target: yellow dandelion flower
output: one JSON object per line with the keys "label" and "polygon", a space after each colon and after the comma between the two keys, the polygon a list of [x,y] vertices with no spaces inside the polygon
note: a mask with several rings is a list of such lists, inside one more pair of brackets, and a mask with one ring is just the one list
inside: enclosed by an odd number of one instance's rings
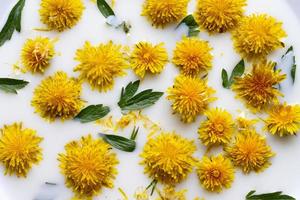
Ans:
{"label": "yellow dandelion flower", "polygon": [[37,136],[36,131],[28,128],[23,128],[22,123],[15,123],[11,125],[5,125],[0,131],[1,132],[0,139],[0,162],[4,165],[5,169],[5,173],[10,175],[14,174],[18,177],[26,177],[29,171],[34,164],[38,164],[42,159],[42,150],[39,146],[43,138]]}
{"label": "yellow dandelion flower", "polygon": [[201,124],[198,130],[199,137],[203,144],[207,146],[222,144],[228,144],[230,141],[234,131],[234,122],[230,113],[223,109],[217,108],[213,109],[211,109],[203,113],[206,115],[207,119],[201,123]]}
{"label": "yellow dandelion flower", "polygon": [[186,194],[187,190],[185,189],[178,191],[175,190],[174,186],[173,186],[168,185],[164,187],[163,191],[158,190],[159,197],[155,200],[186,200],[187,198],[186,199]]}
{"label": "yellow dandelion flower", "polygon": [[145,0],[143,7],[142,14],[142,15],[147,17],[152,23],[155,27],[163,27],[167,25],[167,24],[179,22],[179,20],[180,20],[186,16],[187,12],[187,7],[189,0],[163,0],[165,1],[157,0]]}
{"label": "yellow dandelion flower", "polygon": [[48,26],[50,30],[56,30],[60,32],[63,31],[68,28],[71,28],[77,24],[81,17],[83,12],[84,6],[82,0],[42,0],[40,5],[40,9],[39,11],[41,19],[42,22]]}
{"label": "yellow dandelion flower", "polygon": [[181,41],[177,42],[176,47],[174,51],[173,63],[180,68],[181,73],[187,76],[197,76],[202,74],[200,73],[207,73],[212,67],[212,58],[213,58],[210,52],[212,49],[208,42],[206,41],[201,40],[195,37],[189,37],[191,38],[184,37]]}
{"label": "yellow dandelion flower", "polygon": [[241,116],[236,119],[238,129],[242,130],[249,129],[253,129],[255,128],[255,124],[256,124],[258,120],[254,119],[250,119],[243,117],[241,117]]}
{"label": "yellow dandelion flower", "polygon": [[162,46],[165,44],[161,43],[157,45],[152,45],[151,43],[145,42],[138,42],[140,43],[136,44],[130,58],[130,63],[134,71],[138,76],[142,78],[144,77],[146,72],[149,72],[153,74],[157,74],[161,72],[164,68],[168,61],[168,55],[166,49]]}
{"label": "yellow dandelion flower", "polygon": [[81,91],[81,84],[76,80],[72,78],[69,78],[65,72],[60,71],[51,76],[47,77],[41,82],[39,86],[38,85],[34,91],[33,99],[31,103],[37,113],[42,117],[48,120],[53,121],[57,118],[59,118],[63,120],[73,118],[79,112],[83,105],[83,102],[80,97]]}
{"label": "yellow dandelion flower", "polygon": [[282,104],[279,104],[274,106],[269,112],[269,116],[266,120],[265,122],[266,124],[266,128],[271,134],[275,135],[279,135],[280,137],[288,135],[296,135],[297,133],[300,129],[300,105],[289,105],[286,103]]}
{"label": "yellow dandelion flower", "polygon": [[72,141],[65,146],[65,153],[59,154],[58,161],[59,159],[61,172],[65,177],[66,186],[72,189],[76,196],[87,198],[90,198],[99,193],[103,187],[113,188],[113,181],[117,172],[116,168],[115,168],[118,163],[118,161],[115,153],[111,152],[111,146],[105,142],[101,139],[93,139],[91,135],[87,135],[89,136],[83,137],[77,141]]}
{"label": "yellow dandelion flower", "polygon": [[200,182],[205,189],[212,192],[221,192],[223,188],[230,188],[232,183],[234,179],[234,168],[230,160],[230,159],[227,158],[221,155],[216,155],[218,156],[214,156],[210,157],[204,156],[200,162],[197,171]]}
{"label": "yellow dandelion flower", "polygon": [[172,109],[181,116],[181,121],[188,123],[193,122],[197,116],[203,113],[208,107],[209,103],[217,99],[212,96],[215,92],[212,88],[207,85],[207,81],[195,78],[182,76],[178,76],[175,80],[173,87],[168,88],[167,92],[168,94],[167,98],[172,102]]}
{"label": "yellow dandelion flower", "polygon": [[21,55],[21,59],[26,71],[29,71],[33,73],[43,73],[48,66],[49,68],[50,62],[54,56],[55,52],[54,47],[54,41],[51,41],[49,38],[45,37],[38,37],[34,39],[28,39],[25,43],[22,49]]}
{"label": "yellow dandelion flower", "polygon": [[276,87],[281,81],[285,79],[286,75],[280,73],[280,70],[274,70],[275,63],[271,62],[264,62],[260,64],[254,64],[253,67],[252,72],[244,75],[243,77],[237,77],[231,88],[237,93],[237,96],[245,101],[247,106],[254,112],[263,110],[273,103],[278,103],[278,96],[283,96],[282,94]]}
{"label": "yellow dandelion flower", "polygon": [[106,44],[101,44],[97,46],[93,46],[88,42],[86,42],[82,49],[77,50],[75,59],[81,63],[73,70],[81,72],[80,79],[85,80],[90,84],[93,89],[97,89],[100,91],[106,91],[112,89],[114,84],[114,78],[120,76],[125,75],[124,69],[128,67],[128,64],[121,51],[121,45],[116,45],[111,41]]}
{"label": "yellow dandelion flower", "polygon": [[241,168],[244,173],[250,173],[251,171],[260,172],[269,167],[271,163],[270,163],[269,159],[274,156],[274,153],[272,152],[271,147],[267,145],[266,139],[260,135],[253,129],[252,129],[242,131],[237,135],[233,144],[225,147],[225,151],[230,159],[231,159],[234,165]]}
{"label": "yellow dandelion flower", "polygon": [[232,36],[235,48],[240,55],[244,58],[251,60],[252,59],[256,60],[263,59],[269,54],[273,51],[284,46],[281,40],[284,37],[286,37],[286,33],[282,28],[282,23],[278,21],[274,18],[265,14],[255,14],[242,18],[238,27],[232,32]]}
{"label": "yellow dandelion flower", "polygon": [[155,138],[150,138],[145,145],[141,156],[143,159],[141,163],[145,168],[145,173],[149,175],[149,177],[154,179],[162,183],[173,185],[179,183],[187,177],[187,176],[192,170],[196,163],[196,159],[193,157],[193,153],[196,151],[196,147],[193,141],[184,138],[174,133],[164,132]]}
{"label": "yellow dandelion flower", "polygon": [[244,10],[245,5],[246,7],[246,0],[198,0],[196,9],[195,14],[195,18],[198,24],[209,32],[212,33],[222,33],[232,29],[236,27],[243,16]]}

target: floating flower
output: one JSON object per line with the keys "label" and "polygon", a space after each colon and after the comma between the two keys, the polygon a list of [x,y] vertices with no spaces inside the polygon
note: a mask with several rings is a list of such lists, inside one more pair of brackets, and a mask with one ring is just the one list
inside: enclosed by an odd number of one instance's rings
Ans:
{"label": "floating flower", "polygon": [[130,62],[133,69],[136,74],[142,78],[143,78],[146,72],[151,72],[149,73],[155,74],[160,73],[163,69],[168,61],[168,55],[166,49],[162,46],[165,44],[161,43],[157,45],[152,45],[151,43],[145,42],[138,42],[140,43],[136,44],[134,49],[131,55]]}
{"label": "floating flower", "polygon": [[210,157],[204,156],[200,162],[199,166],[197,170],[198,175],[200,182],[205,189],[212,192],[221,192],[223,188],[230,188],[232,183],[234,179],[234,169],[230,159],[227,158],[221,155],[217,155],[219,156],[214,156]]}
{"label": "floating flower", "polygon": [[270,166],[269,159],[274,156],[274,154],[271,149],[271,147],[267,145],[266,139],[260,135],[253,129],[251,129],[242,131],[237,135],[233,144],[224,148],[229,157],[232,161],[234,165],[242,169],[244,173],[248,173],[252,171],[259,172],[263,171],[265,169]]}
{"label": "floating flower", "polygon": [[72,78],[69,78],[65,72],[60,71],[51,76],[45,78],[41,83],[34,91],[33,99],[31,103],[37,113],[42,117],[51,121],[55,120],[56,118],[60,118],[63,120],[73,118],[79,112],[83,105],[83,101],[80,99],[81,89],[81,84],[76,80]]}
{"label": "floating flower", "polygon": [[106,91],[112,89],[114,84],[114,78],[120,76],[125,75],[124,69],[128,67],[128,63],[127,63],[121,50],[121,45],[116,45],[111,41],[106,44],[101,44],[97,46],[93,46],[88,42],[86,42],[82,49],[77,50],[75,59],[81,63],[73,70],[81,72],[80,79],[85,80],[90,84],[93,89],[95,88],[101,91]]}
{"label": "floating flower", "polygon": [[53,58],[55,53],[54,46],[54,41],[51,41],[49,38],[45,37],[38,37],[34,39],[28,39],[25,43],[22,49],[21,56],[22,62],[24,66],[26,71],[29,71],[33,73],[42,73],[46,70],[45,69],[49,67],[51,59]]}
{"label": "floating flower", "polygon": [[36,131],[28,128],[23,128],[22,123],[15,123],[11,125],[5,125],[0,131],[1,132],[0,139],[0,162],[4,165],[5,169],[5,173],[10,175],[14,174],[18,177],[26,177],[29,171],[34,164],[38,164],[42,159],[42,150],[39,146],[43,138],[37,136]]}
{"label": "floating flower", "polygon": [[173,186],[168,185],[164,187],[163,191],[158,190],[159,197],[155,200],[186,200],[187,198],[186,199],[186,194],[187,190],[185,189],[178,191],[175,190],[174,186]]}
{"label": "floating flower", "polygon": [[168,88],[167,92],[168,94],[167,98],[173,103],[172,108],[174,112],[180,114],[182,121],[188,123],[193,122],[197,116],[203,113],[208,107],[209,103],[217,99],[212,96],[215,92],[211,87],[207,86],[207,81],[195,78],[190,77],[186,77],[181,75],[181,76],[176,77],[173,87]]}
{"label": "floating flower", "polygon": [[202,73],[207,73],[212,67],[212,58],[213,58],[210,52],[212,49],[209,44],[208,42],[199,39],[195,37],[189,37],[191,38],[184,37],[182,41],[178,42],[174,51],[173,63],[180,68],[182,74],[186,75],[187,76],[197,76],[201,74]]}
{"label": "floating flower", "polygon": [[296,135],[297,133],[300,129],[300,105],[289,105],[285,103],[283,104],[279,104],[274,106],[269,112],[269,116],[266,120],[265,122],[266,124],[266,128],[271,134],[275,135],[279,135],[280,137],[288,135]]}
{"label": "floating flower", "polygon": [[266,56],[276,49],[284,47],[284,45],[281,41],[282,37],[286,37],[286,33],[282,28],[282,23],[277,21],[272,17],[265,14],[254,14],[249,16],[242,18],[238,27],[232,33],[233,40],[235,48],[241,56],[250,60],[252,59],[256,60],[261,59],[265,59]]}
{"label": "floating flower", "polygon": [[222,144],[227,144],[230,142],[232,135],[234,131],[234,122],[230,113],[223,109],[217,108],[206,111],[204,114],[206,115],[207,119],[201,123],[201,124],[198,130],[199,137],[204,145],[208,146]]}
{"label": "floating flower", "polygon": [[42,0],[41,3],[41,7],[39,11],[41,17],[41,21],[48,26],[50,30],[56,30],[60,32],[63,31],[68,28],[71,28],[78,23],[82,15],[84,7],[82,0]]}
{"label": "floating flower", "polygon": [[253,67],[252,72],[247,74],[242,77],[236,77],[234,82],[231,88],[236,92],[238,97],[244,100],[249,108],[253,111],[260,111],[266,109],[270,104],[278,102],[278,96],[283,96],[282,94],[276,87],[281,81],[285,79],[286,75],[280,73],[280,70],[274,70],[275,63],[271,62],[266,62],[259,64],[254,64]]}
{"label": "floating flower", "polygon": [[245,5],[246,7],[246,0],[197,0],[197,7],[195,13],[195,18],[198,24],[203,28],[212,33],[222,33],[232,29],[232,28],[236,27],[243,16],[244,10]]}
{"label": "floating flower", "polygon": [[62,154],[59,154],[58,161],[59,159],[61,172],[65,177],[66,186],[72,189],[76,196],[83,198],[91,198],[95,195],[99,193],[103,187],[113,188],[113,181],[117,172],[115,167],[118,163],[118,161],[115,153],[111,152],[111,146],[105,142],[101,139],[93,139],[91,135],[82,138],[78,141],[73,141],[65,145],[66,152]]}
{"label": "floating flower", "polygon": [[168,133],[164,132],[155,138],[150,138],[145,145],[141,156],[143,159],[141,163],[145,168],[145,173],[149,175],[152,178],[162,183],[173,185],[179,183],[187,177],[187,176],[192,170],[196,163],[196,159],[193,157],[193,153],[196,151],[196,147],[193,141],[184,138],[174,133]]}
{"label": "floating flower", "polygon": [[163,27],[167,25],[168,24],[177,22],[186,16],[187,12],[187,7],[189,0],[167,0],[163,1],[159,0],[145,0],[143,7],[142,15],[147,17],[152,23],[152,25],[156,26],[157,27]]}

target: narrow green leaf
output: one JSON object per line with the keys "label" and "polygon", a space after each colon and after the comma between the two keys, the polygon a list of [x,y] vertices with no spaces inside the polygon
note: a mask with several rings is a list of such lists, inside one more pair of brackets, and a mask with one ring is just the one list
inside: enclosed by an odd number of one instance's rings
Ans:
{"label": "narrow green leaf", "polygon": [[243,59],[235,66],[235,67],[232,72],[229,80],[229,86],[231,86],[233,84],[234,80],[235,77],[239,77],[242,76],[245,70],[245,63]]}
{"label": "narrow green leaf", "polygon": [[286,58],[287,56],[291,56],[293,60],[292,61],[291,66],[284,66],[285,68],[290,67],[290,75],[292,79],[293,84],[294,84],[296,76],[296,67],[297,69],[295,54],[294,55],[294,50],[293,46],[290,46],[284,55],[281,56],[281,58],[282,60]]}
{"label": "narrow green leaf", "polygon": [[110,16],[115,15],[113,10],[112,9],[105,0],[97,0],[97,5],[99,10],[105,18],[109,17]]}
{"label": "narrow green leaf", "polygon": [[132,152],[134,151],[136,147],[136,143],[135,141],[121,136],[115,135],[104,134],[100,133],[99,135],[104,139],[104,141],[108,143],[112,146],[122,151],[128,152]]}
{"label": "narrow green leaf", "polygon": [[131,134],[130,138],[131,140],[135,140],[139,131],[139,126],[137,129],[134,125],[134,128]]}
{"label": "narrow green leaf", "polygon": [[2,90],[6,92],[11,93],[17,94],[17,90],[24,88],[29,82],[23,80],[7,78],[0,78],[0,90]]}
{"label": "narrow green leaf", "polygon": [[140,81],[134,81],[136,82],[131,82],[127,85],[125,89],[123,88],[122,87],[121,96],[118,104],[122,111],[136,110],[140,110],[144,108],[148,107],[156,103],[163,94],[163,92],[157,92],[150,89],[145,90],[137,94],[136,93],[138,89]]}
{"label": "narrow green leaf", "polygon": [[185,24],[187,25],[189,29],[188,34],[189,37],[195,36],[199,36],[198,35],[200,32],[198,23],[196,22],[192,14],[188,15],[178,24],[176,28],[178,28],[181,24]]}
{"label": "narrow green leaf", "polygon": [[78,115],[73,118],[78,120],[82,123],[86,123],[94,121],[104,117],[105,116],[110,112],[110,108],[108,106],[104,106],[101,104],[97,104],[99,105],[91,105],[87,107],[80,111]]}
{"label": "narrow green leaf", "polygon": [[228,76],[227,71],[223,69],[222,72],[222,80],[223,80],[222,84],[224,88],[228,88],[229,89],[234,82],[235,77],[239,77],[242,76],[245,70],[245,64],[243,58],[234,68],[232,71],[231,75],[228,81]]}
{"label": "narrow green leaf", "polygon": [[222,76],[221,74],[222,78],[222,84],[224,88],[229,88],[229,83],[227,71],[224,69],[222,69]]}
{"label": "narrow green leaf", "polygon": [[250,191],[246,196],[246,200],[296,200],[296,199],[288,195],[282,194],[282,192],[281,191],[270,193],[261,194],[255,195],[253,194],[257,191],[252,190],[254,191]]}
{"label": "narrow green leaf", "polygon": [[15,5],[11,11],[5,24],[0,33],[0,46],[1,46],[8,40],[10,40],[13,34],[14,30],[17,30],[19,33],[21,30],[21,21],[22,11],[25,4],[25,0],[19,0],[16,5]]}

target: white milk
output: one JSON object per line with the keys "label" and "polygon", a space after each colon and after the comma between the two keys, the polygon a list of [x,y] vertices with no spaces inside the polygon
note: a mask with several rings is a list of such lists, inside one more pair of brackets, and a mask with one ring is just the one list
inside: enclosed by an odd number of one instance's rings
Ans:
{"label": "white milk", "polygon": [[[34,166],[28,175],[27,179],[19,179],[13,176],[3,176],[3,166],[0,167],[0,200],[31,200],[45,190],[44,181],[59,183],[58,188],[53,190],[58,192],[56,200],[68,200],[72,195],[71,191],[64,186],[64,178],[59,172],[57,154],[64,151],[64,145],[71,140],[78,139],[82,136],[91,133],[96,137],[96,133],[100,131],[100,127],[92,123],[84,124],[74,121],[47,123],[37,115],[33,113],[33,109],[30,105],[33,90],[42,79],[58,70],[64,70],[70,75],[79,76],[71,70],[78,64],[73,60],[76,49],[81,48],[87,39],[94,45],[111,40],[117,43],[130,45],[143,40],[155,43],[164,42],[168,50],[170,61],[172,57],[172,51],[180,37],[174,30],[175,25],[163,30],[153,28],[145,18],[140,16],[142,5],[142,0],[117,0],[114,9],[120,20],[130,21],[132,26],[129,38],[121,31],[107,26],[96,5],[88,0],[84,0],[86,9],[80,23],[72,29],[62,33],[33,31],[34,28],[46,27],[39,20],[38,10],[40,1],[34,0],[27,0],[23,13],[21,34],[15,33],[12,39],[0,48],[0,77],[8,76],[30,80],[30,84],[17,95],[11,95],[0,92],[0,126],[18,121],[24,121],[24,126],[36,129],[39,135],[45,138],[42,143],[44,158],[38,166]],[[300,137],[293,137],[278,139],[267,134],[268,141],[277,155],[272,161],[273,165],[261,174],[244,175],[237,169],[235,180],[231,188],[219,194],[210,193],[201,188],[195,172],[191,173],[186,181],[179,185],[178,188],[188,188],[188,199],[192,199],[197,196],[205,197],[206,200],[235,200],[242,199],[250,190],[255,189],[261,192],[268,192],[281,190],[300,199],[300,162],[298,158],[300,150]],[[209,41],[213,48],[213,68],[209,74],[209,85],[216,89],[219,100],[211,105],[228,109],[235,116],[239,114],[238,109],[244,110],[247,116],[252,116],[240,101],[234,99],[234,93],[222,87],[220,75],[223,67],[230,71],[240,59],[233,49],[229,33],[210,36],[202,30],[199,37]],[[147,132],[141,130],[138,136],[138,147],[134,153],[126,153],[116,150],[120,163],[118,167],[119,173],[115,181],[115,189],[104,189],[101,195],[95,199],[111,200],[122,199],[116,188],[121,187],[131,198],[136,188],[147,185],[152,181],[143,172],[143,167],[138,164],[140,160],[139,156],[146,138]],[[44,76],[27,74],[13,74],[12,67],[20,58],[20,50],[25,40],[40,35],[59,39],[56,45],[56,51],[62,55],[56,55],[51,66],[46,72]],[[296,60],[300,62],[300,24],[295,15],[284,0],[248,0],[247,13],[267,13],[284,22],[284,28],[289,35],[284,41],[287,46],[294,45]],[[164,97],[158,103],[144,111],[155,121],[159,122],[163,128],[170,131],[174,130],[186,137],[195,139],[198,149],[195,155],[200,159],[205,149],[197,138],[197,130],[199,122],[205,118],[200,116],[196,122],[188,125],[181,123],[177,115],[172,115],[170,104]],[[86,83],[83,87],[83,98],[90,104],[102,103],[111,107],[113,116],[117,117],[121,115],[117,103],[121,87],[132,81],[137,79],[129,69],[128,76],[116,79],[116,84],[113,91],[105,93],[92,91]],[[178,69],[169,63],[165,70],[158,76],[153,77],[148,76],[142,81],[140,89],[149,88],[164,91],[173,84],[173,79],[178,73]],[[291,103],[300,103],[299,92],[300,88],[299,73],[297,69],[297,76],[295,85],[287,91],[283,91],[286,95],[285,100]],[[0,22],[2,27],[12,5],[7,5],[11,1],[0,0]],[[287,50],[283,49],[273,53],[270,57],[275,60]],[[194,12],[194,1],[189,4],[189,11]],[[124,131],[123,135],[130,135],[130,128]],[[260,132],[264,134],[259,127]]]}

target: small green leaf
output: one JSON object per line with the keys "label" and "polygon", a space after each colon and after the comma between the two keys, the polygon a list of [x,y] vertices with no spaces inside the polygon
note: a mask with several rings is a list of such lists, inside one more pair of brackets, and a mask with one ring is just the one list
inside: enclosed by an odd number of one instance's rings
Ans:
{"label": "small green leaf", "polygon": [[8,40],[10,40],[13,34],[14,30],[17,30],[19,33],[21,30],[21,21],[22,11],[25,4],[25,0],[19,0],[16,5],[15,5],[11,11],[5,24],[0,33],[0,46],[1,46]]}
{"label": "small green leaf", "polygon": [[6,92],[11,93],[17,94],[17,90],[24,88],[29,82],[22,80],[7,78],[0,78],[0,90],[2,90]]}
{"label": "small green leaf", "polygon": [[245,63],[243,59],[235,66],[235,67],[232,72],[229,80],[230,87],[233,84],[234,80],[235,77],[239,77],[242,76],[245,70]]}
{"label": "small green leaf", "polygon": [[120,99],[118,103],[119,107],[124,111],[136,110],[140,110],[155,104],[163,94],[163,92],[157,92],[150,89],[145,90],[137,94],[136,93],[138,89],[140,81],[139,80],[132,83],[131,81],[125,88],[126,89],[122,88],[121,95]]}
{"label": "small green leaf", "polygon": [[284,194],[283,195],[281,191],[271,193],[267,193],[263,194],[254,195],[256,191],[252,190],[254,191],[250,191],[246,196],[246,200],[296,200],[296,199],[290,196]]}
{"label": "small green leaf", "polygon": [[113,10],[112,9],[105,0],[97,0],[97,5],[99,10],[105,18],[109,17],[110,16],[115,15]]}
{"label": "small green leaf", "polygon": [[82,123],[86,123],[94,121],[99,119],[105,116],[110,112],[110,108],[108,106],[104,106],[101,104],[97,104],[99,105],[91,105],[87,107],[80,111],[80,113],[73,119],[76,119],[80,121]]}
{"label": "small green leaf", "polygon": [[139,126],[137,129],[134,125],[134,128],[131,134],[130,138],[131,140],[135,140],[139,131]]}
{"label": "small green leaf", "polygon": [[234,68],[228,81],[228,76],[227,71],[223,69],[222,72],[222,80],[223,80],[222,84],[224,88],[228,88],[229,89],[234,82],[234,78],[237,77],[238,77],[242,76],[245,70],[245,63],[243,59],[234,67]]}
{"label": "small green leaf", "polygon": [[104,139],[104,141],[108,143],[112,146],[122,151],[129,152],[133,152],[135,150],[136,146],[136,142],[134,140],[126,138],[121,136],[115,135],[104,134],[100,133],[99,135]]}
{"label": "small green leaf", "polygon": [[189,15],[188,15],[178,24],[176,28],[178,28],[181,24],[185,24],[187,25],[189,29],[188,32],[188,36],[190,37],[194,36],[198,36],[198,35],[200,32],[198,23],[196,22],[192,14],[191,14]]}
{"label": "small green leaf", "polygon": [[224,69],[222,69],[222,84],[224,88],[229,88],[229,83],[227,71]]}

